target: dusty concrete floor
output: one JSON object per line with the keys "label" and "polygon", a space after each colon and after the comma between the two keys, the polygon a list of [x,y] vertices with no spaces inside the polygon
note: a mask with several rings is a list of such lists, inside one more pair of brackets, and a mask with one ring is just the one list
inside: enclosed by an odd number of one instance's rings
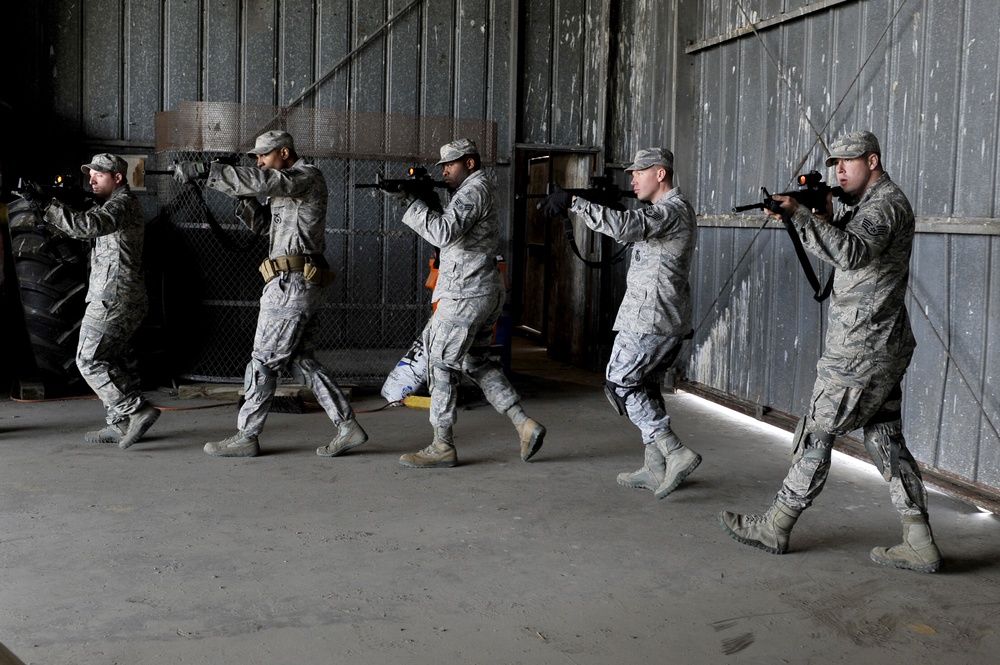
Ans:
{"label": "dusty concrete floor", "polygon": [[[461,467],[448,470],[404,470],[396,459],[430,441],[425,411],[397,408],[359,415],[372,440],[341,459],[318,458],[313,451],[332,435],[323,413],[273,414],[262,439],[265,455],[249,460],[212,459],[200,452],[202,442],[233,433],[236,407],[166,412],[145,440],[129,450],[82,443],[82,433],[102,418],[97,402],[0,403],[0,639],[28,664],[199,663],[209,664],[394,663],[675,663],[994,662],[1000,646],[995,617],[1000,607],[1000,524],[996,518],[936,493],[932,497],[932,523],[948,562],[942,574],[923,575],[879,567],[868,560],[870,547],[896,543],[900,532],[882,479],[869,468],[839,456],[825,493],[798,523],[788,555],[774,556],[740,545],[726,536],[715,521],[718,510],[766,508],[788,466],[787,435],[684,394],[667,397],[676,430],[705,460],[678,491],[664,500],[616,485],[616,473],[638,467],[642,457],[637,432],[608,407],[596,376],[555,366],[540,352],[520,351],[514,364],[527,411],[549,426],[549,435],[535,462],[521,463],[510,422],[485,406],[462,411],[456,431]],[[159,405],[173,410],[201,404],[150,394]],[[376,395],[355,398],[357,410],[376,409],[383,401]]]}

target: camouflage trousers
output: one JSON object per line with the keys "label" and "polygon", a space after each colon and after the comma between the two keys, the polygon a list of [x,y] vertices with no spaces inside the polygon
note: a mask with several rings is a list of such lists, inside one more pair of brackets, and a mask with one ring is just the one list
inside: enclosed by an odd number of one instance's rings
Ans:
{"label": "camouflage trousers", "polygon": [[457,420],[457,389],[462,372],[480,387],[489,403],[502,414],[521,400],[504,375],[500,366],[489,354],[489,347],[493,337],[493,327],[501,314],[505,295],[501,290],[495,294],[460,299],[440,298],[437,307],[425,329],[423,342],[428,356],[428,388],[431,396],[430,421],[434,427],[451,428]]}
{"label": "camouflage trousers", "polygon": [[76,356],[76,364],[86,382],[101,400],[107,411],[106,422],[112,424],[124,420],[144,405],[146,401],[140,389],[139,377],[135,371],[129,368],[130,340],[140,325],[148,308],[148,301],[144,298],[138,302],[123,303],[106,301],[91,301],[87,305],[81,327]]}
{"label": "camouflage trousers", "polygon": [[670,417],[666,412],[661,390],[663,373],[676,358],[681,346],[681,338],[621,331],[616,336],[606,372],[606,380],[611,384],[615,384],[614,391],[619,398],[624,398],[624,409],[630,420],[641,431],[643,444],[651,444],[658,433],[670,431]]}
{"label": "camouflage trousers", "polygon": [[276,390],[278,373],[287,367],[294,377],[308,387],[334,424],[354,417],[353,411],[344,395],[327,371],[312,355],[309,342],[312,315],[319,303],[322,294],[321,287],[305,280],[301,273],[292,273],[272,280],[265,285],[262,294],[251,360],[246,369],[244,386],[245,400],[238,417],[237,426],[244,433],[256,435],[262,431]]}
{"label": "camouflage trousers", "polygon": [[791,508],[801,511],[810,506],[823,489],[830,470],[833,437],[862,428],[866,448],[873,462],[888,482],[892,504],[901,515],[913,516],[926,514],[927,496],[917,464],[907,448],[902,432],[901,410],[902,396],[900,384],[906,366],[893,369],[865,378],[852,377],[849,381],[823,367],[819,368],[811,404],[808,413],[799,423],[793,443],[793,463],[776,498]]}

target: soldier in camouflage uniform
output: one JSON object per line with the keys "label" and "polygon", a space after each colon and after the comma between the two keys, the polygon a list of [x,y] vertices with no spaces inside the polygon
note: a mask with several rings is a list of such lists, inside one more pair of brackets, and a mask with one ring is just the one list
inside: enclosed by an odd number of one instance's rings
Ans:
{"label": "soldier in camouflage uniform", "polygon": [[496,261],[500,240],[495,187],[481,168],[481,159],[475,143],[468,139],[458,139],[441,147],[439,165],[443,166],[443,179],[454,193],[443,213],[434,212],[426,202],[407,192],[385,192],[387,196],[398,198],[406,211],[402,221],[441,251],[438,278],[432,297],[437,306],[424,332],[423,343],[428,355],[428,386],[431,397],[430,419],[434,433],[432,443],[418,452],[402,455],[400,464],[415,468],[453,467],[458,463],[452,430],[457,418],[457,391],[461,372],[477,383],[492,406],[511,419],[520,438],[520,455],[527,462],[541,447],[546,429],[525,414],[518,395],[504,375],[497,362],[489,356],[489,347],[505,298],[503,282]]}
{"label": "soldier in camouflage uniform", "polygon": [[161,413],[147,401],[141,391],[138,376],[128,368],[127,360],[130,340],[140,325],[149,307],[141,269],[141,260],[145,227],[141,207],[127,183],[127,163],[120,157],[105,152],[94,156],[91,163],[81,166],[82,173],[88,174],[94,196],[101,202],[85,212],[76,212],[57,200],[49,201],[43,219],[72,237],[93,240],[86,311],[82,322],[76,360],[82,376],[102,401],[107,411],[107,428],[85,434],[85,441],[96,443],[117,443],[123,450],[139,441]]}
{"label": "soldier in camouflage uniform", "polygon": [[689,275],[697,231],[695,212],[678,187],[673,186],[673,154],[667,149],[651,148],[638,151],[627,170],[632,176],[632,186],[639,200],[653,204],[636,210],[618,211],[559,190],[546,198],[542,205],[550,216],[566,211],[585,222],[590,228],[621,243],[633,243],[625,293],[614,326],[617,333],[606,372],[605,392],[619,415],[626,415],[640,430],[645,452],[643,466],[635,472],[618,474],[618,482],[624,486],[652,490],[658,499],[666,497],[701,463],[701,456],[685,446],[672,430],[661,392],[662,373],[676,360],[683,340],[691,333],[691,311]]}
{"label": "soldier in camouflage uniform", "polygon": [[[326,369],[312,356],[308,339],[311,320],[322,299],[322,288],[333,278],[324,256],[328,188],[321,170],[297,156],[292,135],[278,129],[260,135],[249,154],[256,156],[258,168],[233,166],[217,163],[183,162],[175,166],[175,179],[183,183],[207,176],[207,186],[238,199],[237,216],[255,232],[268,225],[270,236],[269,254],[259,268],[265,280],[251,359],[244,374],[245,401],[237,418],[238,433],[222,441],[205,443],[204,451],[213,456],[248,457],[260,454],[258,436],[264,426],[277,385],[277,374],[288,365],[293,375],[309,387],[338,430],[333,441],[317,450],[317,455],[335,457],[366,442],[368,437],[356,420],[352,407]],[[257,201],[258,196],[268,197],[265,205]]]}
{"label": "soldier in camouflage uniform", "polygon": [[916,462],[906,447],[901,420],[901,382],[916,346],[904,301],[914,232],[914,216],[906,196],[883,169],[879,142],[873,134],[864,131],[845,134],[832,144],[826,166],[834,166],[843,194],[840,211],[829,221],[831,202],[824,211],[808,211],[790,197],[775,196],[796,228],[806,249],[837,269],[829,309],[829,325],[810,407],[794,433],[793,463],[771,508],[763,515],[719,514],[723,529],[740,542],[777,554],[787,551],[790,531],[802,511],[811,505],[828,478],[833,438],[863,427],[865,448],[889,484],[891,500],[902,518],[904,541],[898,546],[872,549],[871,558],[882,565],[933,573],[941,567],[941,557],[928,524],[927,497]]}

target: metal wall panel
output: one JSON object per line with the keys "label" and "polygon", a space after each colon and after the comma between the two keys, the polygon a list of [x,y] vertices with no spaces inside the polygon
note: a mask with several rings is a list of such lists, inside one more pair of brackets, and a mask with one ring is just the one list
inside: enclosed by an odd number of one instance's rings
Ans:
{"label": "metal wall panel", "polygon": [[160,10],[161,3],[157,0],[138,0],[125,6],[124,25],[124,41],[125,53],[124,60],[123,115],[122,140],[152,145],[154,138],[153,128],[146,120],[161,109],[161,74],[159,52],[162,34],[162,18]]}
{"label": "metal wall panel", "polygon": [[198,3],[179,0],[166,0],[164,7],[164,16],[165,30],[162,58],[165,75],[163,97],[164,110],[175,108],[182,102],[200,99],[201,87],[201,59],[200,55],[202,15]]}

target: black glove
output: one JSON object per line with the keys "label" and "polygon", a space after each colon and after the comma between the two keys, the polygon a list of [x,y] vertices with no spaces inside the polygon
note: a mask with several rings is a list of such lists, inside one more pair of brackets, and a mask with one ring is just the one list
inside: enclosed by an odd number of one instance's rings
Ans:
{"label": "black glove", "polygon": [[22,179],[19,183],[19,188],[17,192],[21,197],[27,201],[40,204],[47,201],[50,198],[42,186],[30,180]]}
{"label": "black glove", "polygon": [[209,165],[203,162],[181,161],[172,165],[169,170],[173,171],[173,179],[179,183],[183,184],[197,180],[207,178],[209,171]]}
{"label": "black glove", "polygon": [[559,185],[554,185],[554,191],[543,199],[537,206],[548,216],[554,217],[564,213],[568,210],[572,203],[573,195],[563,189]]}
{"label": "black glove", "polygon": [[441,203],[440,196],[433,188],[429,188],[419,193],[419,199],[425,203],[430,210],[439,213],[443,213],[443,208]]}

